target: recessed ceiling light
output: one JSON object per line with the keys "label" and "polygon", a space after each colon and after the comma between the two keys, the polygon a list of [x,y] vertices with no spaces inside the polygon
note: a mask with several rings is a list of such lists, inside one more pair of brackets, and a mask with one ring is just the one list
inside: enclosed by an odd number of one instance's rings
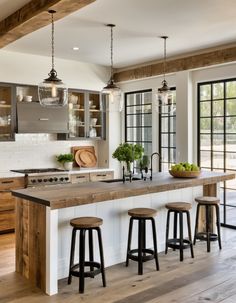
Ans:
{"label": "recessed ceiling light", "polygon": [[79,47],[73,47],[74,52],[75,51],[78,51],[79,49]]}

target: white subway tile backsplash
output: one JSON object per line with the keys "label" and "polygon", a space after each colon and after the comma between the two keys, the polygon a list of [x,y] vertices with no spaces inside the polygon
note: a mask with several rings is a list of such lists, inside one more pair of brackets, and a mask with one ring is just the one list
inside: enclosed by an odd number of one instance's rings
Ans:
{"label": "white subway tile backsplash", "polygon": [[16,140],[13,142],[0,142],[0,171],[5,171],[13,169],[38,168],[55,167],[59,166],[55,159],[55,156],[61,153],[69,153],[72,146],[82,146],[93,145],[97,155],[97,142],[86,140],[82,141],[56,141],[56,135],[48,134],[16,134]]}

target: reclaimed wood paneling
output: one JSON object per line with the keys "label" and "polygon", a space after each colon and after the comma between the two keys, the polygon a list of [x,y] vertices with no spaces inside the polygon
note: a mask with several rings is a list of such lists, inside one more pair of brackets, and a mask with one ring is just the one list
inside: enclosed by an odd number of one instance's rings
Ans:
{"label": "reclaimed wood paneling", "polygon": [[0,48],[1,48],[18,39],[47,25],[51,23],[51,18],[47,11],[51,8],[57,12],[55,15],[55,20],[58,20],[70,14],[95,1],[96,0],[42,0],[38,1],[32,0],[21,8],[5,19],[0,22]]}
{"label": "reclaimed wood paneling", "polygon": [[46,285],[46,241],[45,237],[46,231],[46,207],[42,205],[29,202],[21,199],[17,199],[16,208],[16,271],[23,275],[26,278],[34,285],[40,288],[45,291]]}

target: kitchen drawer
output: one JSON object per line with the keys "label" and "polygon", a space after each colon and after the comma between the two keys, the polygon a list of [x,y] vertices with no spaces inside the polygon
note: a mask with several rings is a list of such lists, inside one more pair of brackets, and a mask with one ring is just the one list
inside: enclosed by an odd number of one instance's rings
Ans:
{"label": "kitchen drawer", "polygon": [[109,172],[103,171],[105,172],[90,173],[90,181],[94,182],[95,181],[99,181],[113,179],[114,177],[114,172],[110,171]]}
{"label": "kitchen drawer", "polygon": [[71,177],[71,183],[80,183],[89,182],[90,180],[90,178],[89,173],[84,173],[86,174],[72,174]]}
{"label": "kitchen drawer", "polygon": [[4,178],[0,179],[0,191],[4,190],[17,189],[24,188],[25,186],[25,181],[24,177],[15,178]]}
{"label": "kitchen drawer", "polygon": [[2,192],[0,190],[0,211],[13,210],[15,209],[15,199],[12,195],[10,191],[6,192],[8,191]]}
{"label": "kitchen drawer", "polygon": [[8,231],[16,229],[15,228],[15,215],[14,211],[2,211],[4,212],[0,212],[0,233]]}

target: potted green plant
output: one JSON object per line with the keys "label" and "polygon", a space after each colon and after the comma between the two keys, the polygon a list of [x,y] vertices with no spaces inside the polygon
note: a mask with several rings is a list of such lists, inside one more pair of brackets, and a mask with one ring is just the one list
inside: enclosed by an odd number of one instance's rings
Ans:
{"label": "potted green plant", "polygon": [[62,164],[65,170],[71,170],[73,168],[73,164],[74,158],[73,154],[69,153],[67,154],[61,154],[56,156],[57,161],[61,164]]}
{"label": "potted green plant", "polygon": [[140,144],[136,144],[122,143],[116,149],[112,155],[112,157],[116,159],[121,162],[124,162],[126,166],[126,170],[129,174],[131,171],[131,162],[132,164],[135,160],[139,160],[141,159],[143,155],[144,149]]}

